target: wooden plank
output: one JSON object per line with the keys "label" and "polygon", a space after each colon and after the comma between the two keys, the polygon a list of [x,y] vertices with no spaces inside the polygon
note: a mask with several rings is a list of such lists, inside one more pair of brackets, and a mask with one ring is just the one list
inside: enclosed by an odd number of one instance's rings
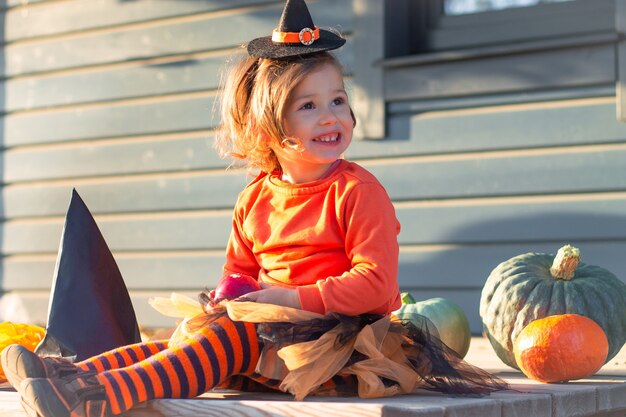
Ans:
{"label": "wooden plank", "polygon": [[567,242],[579,248],[582,254],[582,262],[592,265],[600,266],[610,271],[626,283],[626,261],[622,255],[626,249],[626,241],[593,241],[575,240],[569,241],[556,239],[552,241],[539,241],[500,243],[490,243],[467,245],[406,246],[401,248],[399,272],[399,284],[402,289],[412,288],[416,290],[443,291],[458,289],[481,289],[492,270],[501,263],[515,256],[529,252],[546,253],[554,253]]}
{"label": "wooden plank", "polygon": [[54,74],[47,76],[15,78],[6,80],[5,85],[6,98],[2,110],[9,111],[23,110],[75,104],[159,95],[176,94],[216,89],[220,80],[220,73],[229,53],[206,56],[190,57],[183,56],[172,60],[133,66],[126,65],[94,71]]}
{"label": "wooden plank", "polygon": [[[362,165],[371,171],[383,184],[393,200],[430,199],[508,195],[541,194],[597,191],[614,191],[623,190],[626,185],[626,148],[622,145],[606,145],[606,147],[577,149],[568,150],[559,148],[543,152],[524,151],[507,153],[461,154],[454,156],[413,158],[373,161],[363,161]],[[602,161],[602,169],[598,168],[598,161]]]}
{"label": "wooden plank", "polygon": [[215,288],[222,274],[225,257],[224,251],[212,251],[214,252],[185,253],[166,253],[162,256],[158,253],[151,253],[142,255],[128,254],[116,254],[116,261],[128,287],[136,291],[171,290],[191,292],[194,296],[205,288]]}
{"label": "wooden plank", "polygon": [[[623,241],[626,230],[626,193],[601,195],[587,194],[533,198],[436,201],[421,203],[397,203],[396,212],[402,226],[399,241],[402,245],[470,245],[536,242]],[[114,251],[176,251],[219,250],[225,247],[231,228],[231,209],[226,210],[187,212],[177,211],[147,214],[95,216],[96,220],[110,248]],[[0,224],[0,232],[3,238],[0,248],[3,255],[56,253],[64,221],[62,217],[51,218],[10,221]],[[99,208],[91,198],[83,196],[92,210]]]}
{"label": "wooden plank", "polygon": [[50,289],[55,268],[56,254],[53,255],[43,256],[36,258],[25,258],[6,257],[1,259],[0,267],[2,272],[1,286],[0,293],[21,290],[45,290],[47,293]]}
{"label": "wooden plank", "polygon": [[15,5],[25,6],[20,8],[11,9],[4,14],[4,41],[13,41],[37,37],[41,37],[121,25],[196,14],[219,11],[267,3],[267,0],[231,0],[227,2],[215,0],[174,2],[145,0],[126,2],[122,2],[115,0],[73,0],[60,2],[49,2],[32,7],[34,1],[14,0]]}
{"label": "wooden plank", "polygon": [[97,181],[82,182],[79,186],[75,180],[68,183],[49,183],[9,186],[2,188],[4,205],[2,215],[9,218],[18,217],[65,215],[71,191],[74,185],[93,213],[146,212],[160,211],[229,208],[233,207],[238,194],[251,179],[238,171],[230,171],[225,173],[219,172],[196,172],[180,174],[164,174],[130,178],[123,177],[107,179],[104,183]]}
{"label": "wooden plank", "polygon": [[155,102],[134,102],[122,105],[83,107],[60,111],[9,115],[4,118],[4,146],[15,146],[44,143],[125,136],[157,134],[209,129],[215,127],[218,115],[213,112],[215,95],[211,93],[204,93],[185,97],[177,97]]}
{"label": "wooden plank", "polygon": [[564,197],[557,196],[542,198],[522,198],[518,200],[500,199],[436,201],[419,204],[408,203],[398,204],[397,215],[403,226],[400,239],[403,244],[465,244],[495,242],[528,242],[546,240],[558,241],[601,240],[623,240],[626,232],[626,219],[623,215],[626,209],[626,199],[623,193],[607,196],[588,194]]}
{"label": "wooden plank", "polygon": [[4,181],[10,183],[22,181],[45,180],[64,178],[81,178],[99,176],[196,170],[203,169],[224,169],[231,162],[219,158],[213,146],[214,134],[203,131],[186,134],[175,134],[163,137],[148,137],[138,139],[84,142],[80,142],[51,147],[31,147],[6,150],[3,155]]}
{"label": "wooden plank", "polygon": [[[159,56],[190,53],[236,47],[256,37],[270,35],[281,13],[284,4],[280,3],[248,10],[244,13],[210,15],[199,20],[191,18],[181,22],[167,22],[160,26],[152,25],[145,27],[115,30],[110,32],[87,34],[83,36],[62,38],[39,43],[23,43],[10,44],[5,47],[5,65],[0,72],[1,76],[8,76],[127,61],[139,60]],[[319,27],[340,27],[344,32],[350,33],[352,25],[351,1],[320,0],[311,4],[309,8]]]}
{"label": "wooden plank", "polygon": [[[230,234],[232,213],[229,209],[213,213],[209,212],[191,213],[174,213],[126,216],[119,218],[95,218],[107,243],[112,250],[123,251],[203,250],[224,248]],[[59,218],[50,220],[22,221],[4,223],[1,228],[3,241],[0,247],[3,254],[32,253],[55,253],[58,247],[64,220]]]}
{"label": "wooden plank", "polygon": [[[539,152],[527,151],[494,153],[481,155],[465,154],[446,157],[401,158],[393,160],[362,161],[362,165],[378,177],[392,199],[398,201],[497,196],[623,191],[626,186],[625,164],[626,145],[606,145],[601,147],[574,149],[560,148]],[[95,214],[126,212],[155,212],[159,211],[232,208],[238,194],[249,181],[249,177],[236,169],[224,173],[220,170],[148,175],[131,177],[117,177],[92,180],[6,185],[2,190],[3,210],[0,214],[3,218],[64,215],[71,188],[75,186]],[[598,169],[598,161],[602,161],[602,168]]]}
{"label": "wooden plank", "polygon": [[[407,416],[414,415],[403,409],[398,415],[394,406],[386,406],[380,402],[348,400],[337,401],[332,397],[321,398],[310,401],[293,401],[291,396],[280,394],[264,394],[266,399],[239,401],[216,399],[206,399],[195,401],[176,399],[158,400],[147,403],[145,407],[135,408],[124,414],[127,417],[152,417],[161,416],[194,417],[200,415],[210,417],[290,417],[309,416],[340,417],[344,416],[377,417],[402,415]],[[425,417],[437,417],[441,414],[433,412],[433,406],[428,414],[420,412],[419,415]]]}
{"label": "wooden plank", "polygon": [[[153,252],[133,253],[113,252],[114,256],[127,287],[134,291],[166,291],[170,290],[199,292],[206,287],[214,289],[220,276],[225,259],[224,251],[198,251],[196,252]],[[6,291],[33,291],[38,290],[49,291],[54,273],[56,254],[44,255],[46,256],[28,257],[5,257],[1,262],[2,274],[1,290]]]}
{"label": "wooden plank", "polygon": [[[226,60],[235,60],[241,54],[230,50],[225,52],[192,54],[117,65],[96,70],[65,72],[14,78],[5,81],[5,100],[0,105],[0,110],[7,112],[108,101],[119,101],[129,99],[213,90],[218,88],[222,75],[227,72]],[[344,65],[344,70],[348,75],[354,66],[353,62],[353,42],[349,42],[335,53]]]}
{"label": "wooden plank", "polygon": [[401,140],[387,140],[383,143],[372,141],[353,142],[347,154],[353,158],[431,154],[508,149],[533,148],[551,146],[582,145],[598,143],[626,143],[626,125],[615,120],[615,98],[604,98],[577,100],[569,100],[565,102],[543,102],[471,109],[428,112],[398,116],[405,119],[409,139]]}
{"label": "wooden plank", "polygon": [[[518,93],[505,93],[497,95],[483,96],[471,96],[427,99],[421,100],[413,100],[389,103],[388,110],[388,123],[392,123],[396,120],[409,114],[426,113],[475,109],[492,108],[496,106],[502,106],[507,109],[511,106],[524,105],[528,106],[538,103],[550,105],[556,102],[564,103],[573,100],[578,102],[582,100],[608,100],[614,96],[614,86],[607,84],[605,85],[571,88],[556,91],[548,90],[531,91],[522,95]],[[402,138],[408,138],[408,134]]]}
{"label": "wooden plank", "polygon": [[549,88],[564,88],[611,83],[615,81],[615,46],[609,44],[499,56],[486,57],[479,60],[455,61],[391,68],[385,72],[385,99],[389,101],[478,94],[494,94],[515,91],[526,91]]}

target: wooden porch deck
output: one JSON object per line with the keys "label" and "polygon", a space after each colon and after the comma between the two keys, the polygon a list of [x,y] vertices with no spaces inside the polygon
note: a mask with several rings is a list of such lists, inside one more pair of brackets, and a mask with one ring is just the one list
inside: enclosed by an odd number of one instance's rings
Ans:
{"label": "wooden porch deck", "polygon": [[[185,417],[208,416],[231,417],[281,417],[304,416],[336,417],[343,416],[374,417],[543,417],[626,416],[626,347],[596,375],[590,378],[563,384],[543,384],[527,379],[523,374],[502,364],[484,338],[473,338],[467,361],[495,373],[509,382],[512,390],[493,394],[482,398],[455,398],[422,391],[413,394],[384,399],[366,400],[355,398],[314,397],[298,402],[285,394],[264,394],[221,392],[211,392],[192,400],[155,400],[139,406],[124,414],[124,417]],[[0,388],[0,417],[27,417],[20,404],[18,394],[6,385]]]}

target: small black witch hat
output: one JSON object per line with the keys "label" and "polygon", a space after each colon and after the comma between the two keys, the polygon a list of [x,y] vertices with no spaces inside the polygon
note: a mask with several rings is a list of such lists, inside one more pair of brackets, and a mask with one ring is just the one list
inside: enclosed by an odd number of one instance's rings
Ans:
{"label": "small black witch hat", "polygon": [[70,360],[80,361],[117,347],[141,341],[135,313],[126,287],[118,267],[94,219],[83,201],[75,190],[73,190],[60,243],[53,281],[45,336],[34,352],[40,355],[62,356]]}
{"label": "small black witch hat", "polygon": [[315,26],[304,0],[287,0],[277,28],[273,32],[272,36],[260,37],[249,42],[247,46],[248,54],[255,57],[276,59],[336,49],[342,46],[346,40],[337,34],[327,30],[321,29]]}

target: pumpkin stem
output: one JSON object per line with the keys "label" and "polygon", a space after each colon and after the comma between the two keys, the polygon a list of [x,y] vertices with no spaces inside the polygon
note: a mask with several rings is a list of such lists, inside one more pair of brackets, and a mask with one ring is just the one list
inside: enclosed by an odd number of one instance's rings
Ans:
{"label": "pumpkin stem", "polygon": [[408,292],[405,292],[401,293],[401,300],[403,305],[412,304],[414,304],[416,301],[413,296],[409,293]]}
{"label": "pumpkin stem", "polygon": [[580,250],[570,245],[565,245],[559,249],[555,257],[552,265],[549,271],[554,279],[570,280],[574,277],[576,269],[580,261]]}

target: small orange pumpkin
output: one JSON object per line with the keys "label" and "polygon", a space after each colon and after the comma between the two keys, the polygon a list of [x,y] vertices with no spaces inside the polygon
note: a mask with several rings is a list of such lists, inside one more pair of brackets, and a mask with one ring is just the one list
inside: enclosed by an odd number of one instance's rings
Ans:
{"label": "small orange pumpkin", "polygon": [[558,382],[578,379],[593,375],[604,365],[608,352],[608,340],[602,328],[591,319],[577,314],[565,314],[551,316],[536,320],[528,324],[520,333],[514,343],[514,355],[518,366],[527,377],[542,382]]}

